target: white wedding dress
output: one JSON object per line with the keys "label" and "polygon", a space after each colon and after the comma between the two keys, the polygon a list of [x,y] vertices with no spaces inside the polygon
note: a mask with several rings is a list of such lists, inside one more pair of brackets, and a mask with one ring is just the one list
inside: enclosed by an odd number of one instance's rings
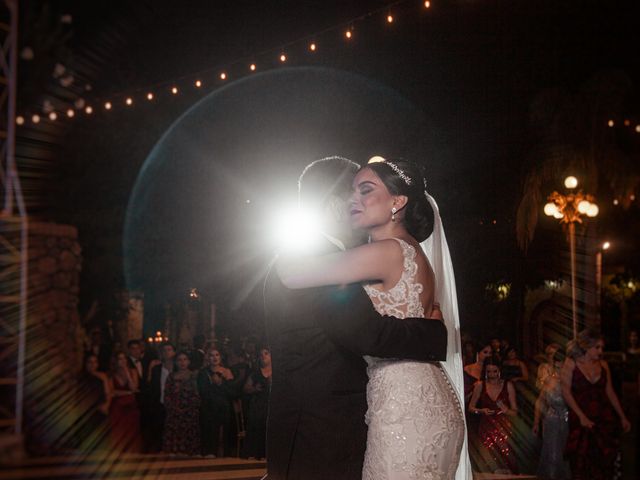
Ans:
{"label": "white wedding dress", "polygon": [[[434,363],[384,359],[365,357],[368,364],[369,382],[367,388],[368,410],[366,416],[368,427],[368,436],[362,480],[451,480],[456,477],[465,438],[465,421],[459,398],[447,374],[439,362]],[[397,239],[401,246],[404,257],[403,273],[398,283],[391,290],[383,291],[369,285],[364,287],[379,314],[401,318],[415,317],[426,318],[419,296],[424,288],[416,279],[418,268],[415,248],[403,240]],[[472,478],[464,472],[462,478]],[[467,461],[465,448],[463,461]],[[464,467],[458,473],[459,479]]]}

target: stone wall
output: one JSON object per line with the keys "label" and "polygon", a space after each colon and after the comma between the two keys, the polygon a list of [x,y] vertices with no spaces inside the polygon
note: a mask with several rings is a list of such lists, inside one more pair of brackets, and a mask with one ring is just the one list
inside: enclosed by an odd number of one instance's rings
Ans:
{"label": "stone wall", "polygon": [[73,417],[73,395],[75,384],[82,362],[84,334],[78,312],[79,276],[82,261],[81,248],[77,240],[77,228],[70,226],[45,223],[36,223],[29,226],[29,307],[26,350],[25,387],[25,416],[28,445],[44,454],[54,447],[63,445],[72,427]]}

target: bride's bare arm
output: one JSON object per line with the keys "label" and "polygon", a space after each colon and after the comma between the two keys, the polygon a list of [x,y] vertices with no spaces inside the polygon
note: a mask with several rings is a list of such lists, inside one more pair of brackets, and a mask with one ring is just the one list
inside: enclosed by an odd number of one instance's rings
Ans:
{"label": "bride's bare arm", "polygon": [[304,257],[281,257],[276,264],[276,271],[280,279],[285,286],[292,289],[298,289],[330,285],[338,285],[366,281],[380,281],[384,282],[398,276],[401,271],[403,263],[402,249],[396,240],[383,240],[364,245],[342,252],[327,255]]}

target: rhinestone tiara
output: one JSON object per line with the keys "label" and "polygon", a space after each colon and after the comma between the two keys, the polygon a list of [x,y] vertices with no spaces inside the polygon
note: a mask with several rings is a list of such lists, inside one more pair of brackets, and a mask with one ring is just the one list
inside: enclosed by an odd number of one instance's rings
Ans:
{"label": "rhinestone tiara", "polygon": [[389,161],[385,160],[385,163],[409,186],[412,184],[412,179],[402,170],[395,164]]}

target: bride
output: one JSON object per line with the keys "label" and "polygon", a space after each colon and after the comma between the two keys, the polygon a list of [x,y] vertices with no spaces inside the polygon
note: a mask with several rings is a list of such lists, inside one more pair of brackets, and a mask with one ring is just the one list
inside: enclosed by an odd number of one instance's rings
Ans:
{"label": "bride", "polygon": [[447,360],[441,364],[367,357],[369,381],[367,388],[367,410],[368,437],[362,478],[366,480],[471,479],[472,475],[467,453],[463,408],[463,374],[460,350],[459,325],[454,277],[448,249],[436,203],[426,192],[426,182],[419,166],[405,161],[383,161],[369,164],[359,170],[354,180],[349,210],[352,226],[369,234],[370,243],[340,253],[279,262],[276,269],[284,285],[290,288],[302,288],[363,282],[365,291],[380,314],[401,318],[416,317],[425,318],[440,303],[448,331]]}

